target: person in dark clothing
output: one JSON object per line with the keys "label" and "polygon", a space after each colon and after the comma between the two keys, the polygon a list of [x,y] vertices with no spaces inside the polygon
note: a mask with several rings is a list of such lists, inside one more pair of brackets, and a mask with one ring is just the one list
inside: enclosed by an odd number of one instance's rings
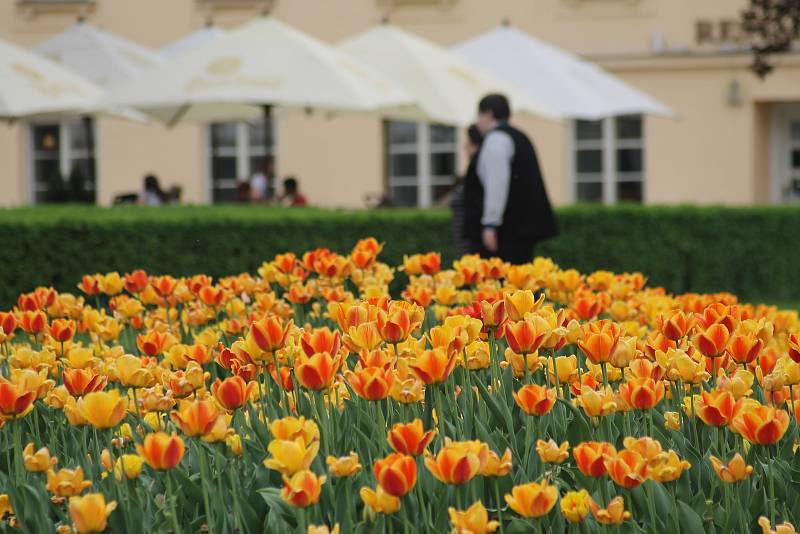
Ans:
{"label": "person in dark clothing", "polygon": [[510,106],[505,96],[498,94],[489,94],[481,100],[478,107],[478,127],[484,135],[484,141],[478,154],[475,169],[466,176],[464,183],[464,198],[466,213],[465,236],[473,245],[474,251],[485,257],[498,256],[505,261],[515,264],[528,263],[532,258],[535,244],[557,234],[557,224],[545,188],[535,150],[531,142],[524,133],[508,124],[510,116]]}
{"label": "person in dark clothing", "polygon": [[465,177],[459,179],[453,191],[450,202],[450,206],[453,213],[453,220],[454,240],[457,258],[472,252],[474,248],[471,243],[466,234],[466,219],[467,217],[464,200],[464,182],[466,178],[470,173],[474,174],[477,163],[477,155],[483,140],[483,136],[475,123],[467,128],[467,135],[465,151],[469,159],[469,165]]}

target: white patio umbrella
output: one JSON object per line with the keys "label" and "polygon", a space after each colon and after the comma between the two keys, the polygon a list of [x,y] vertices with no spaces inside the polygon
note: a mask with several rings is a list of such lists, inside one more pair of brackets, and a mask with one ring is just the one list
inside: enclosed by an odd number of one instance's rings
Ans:
{"label": "white patio umbrella", "polygon": [[339,48],[364,62],[384,76],[403,88],[417,99],[419,113],[405,118],[461,126],[467,125],[474,121],[478,102],[482,96],[492,92],[502,92],[508,95],[515,110],[555,119],[556,115],[544,102],[523,93],[487,70],[475,66],[451,51],[390,24],[382,24],[339,44]]}
{"label": "white patio umbrella", "polygon": [[649,114],[667,116],[674,116],[674,112],[666,106],[597,66],[506,24],[489,31],[456,46],[452,49],[473,64],[487,69],[511,83],[543,103],[561,117],[592,120],[623,114]]}
{"label": "white patio umbrella", "polygon": [[226,34],[225,30],[211,24],[209,24],[204,27],[197,30],[161,48],[160,51],[161,55],[168,58],[176,57],[190,50],[209,43]]}
{"label": "white patio umbrella", "polygon": [[113,87],[138,77],[161,64],[163,60],[157,53],[133,42],[98,28],[88,23],[80,21],[36,46],[36,51],[78,73],[98,85],[106,88]]}
{"label": "white patio umbrella", "polygon": [[159,120],[171,125],[181,121],[202,121],[249,118],[262,106],[267,113],[271,107],[333,111],[375,112],[410,105],[414,100],[404,92],[363,64],[314,38],[268,16],[262,16],[212,41],[188,51],[116,91],[113,97],[115,102],[133,107]]}
{"label": "white patio umbrella", "polygon": [[10,120],[42,116],[87,113],[99,110],[98,104],[103,95],[103,90],[81,76],[37,54],[30,52],[8,42],[0,41],[0,119]]}

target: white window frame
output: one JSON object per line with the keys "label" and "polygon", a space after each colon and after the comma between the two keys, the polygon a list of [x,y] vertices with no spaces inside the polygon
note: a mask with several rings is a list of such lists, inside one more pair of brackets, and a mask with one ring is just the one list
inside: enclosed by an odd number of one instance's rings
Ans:
{"label": "white window frame", "polygon": [[[234,157],[236,161],[236,177],[232,179],[233,183],[231,189],[236,189],[239,180],[245,178],[249,179],[257,169],[251,169],[251,157],[274,157],[276,152],[275,117],[270,119],[271,138],[272,142],[269,149],[264,148],[263,142],[260,146],[252,146],[250,140],[249,125],[264,120],[259,118],[253,121],[222,121],[209,124],[206,129],[206,146],[208,155],[207,162],[208,187],[209,203],[214,203],[214,191],[220,182],[227,184],[231,179],[215,180],[213,173],[213,161],[215,157]],[[215,148],[212,144],[212,125],[225,123],[235,123],[235,146],[229,147]]]}
{"label": "white window frame", "polygon": [[59,171],[63,179],[67,180],[72,170],[71,161],[78,159],[87,159],[90,155],[94,161],[94,181],[88,182],[90,186],[89,190],[93,192],[96,198],[98,185],[97,180],[97,160],[98,148],[97,121],[90,117],[92,133],[91,134],[92,148],[76,149],[72,147],[72,133],[70,127],[72,123],[82,121],[82,118],[59,120],[29,120],[27,125],[28,135],[28,156],[27,160],[28,170],[28,188],[27,195],[30,204],[37,204],[36,197],[37,193],[42,192],[36,178],[35,163],[38,158],[35,143],[35,135],[34,131],[37,127],[57,125],[59,129],[58,151]]}
{"label": "white window frame", "polygon": [[[578,183],[601,183],[601,199],[603,204],[610,205],[618,202],[618,196],[617,189],[618,183],[631,182],[642,183],[642,197],[640,202],[645,203],[645,184],[646,176],[644,154],[645,156],[645,128],[644,117],[640,115],[641,127],[641,137],[633,139],[617,139],[616,122],[618,116],[608,117],[601,119],[601,138],[590,140],[577,140],[577,120],[570,121],[569,144],[570,171],[572,179],[572,196],[573,202],[578,202]],[[577,156],[578,150],[601,150],[602,156],[602,171],[597,173],[579,173],[577,169]],[[623,149],[633,149],[642,151],[642,170],[638,172],[622,172],[617,169],[617,151]]]}
{"label": "white window frame", "polygon": [[[416,142],[406,143],[392,143],[388,133],[388,123],[393,121],[387,121],[386,147],[385,151],[387,159],[386,171],[387,177],[386,183],[387,194],[391,195],[392,188],[396,186],[417,186],[417,207],[426,208],[431,207],[434,202],[433,193],[436,186],[454,184],[455,175],[433,175],[432,170],[432,155],[437,154],[452,154],[454,158],[454,173],[458,166],[458,130],[454,131],[453,142],[441,142],[435,143],[431,141],[430,130],[434,124],[426,122],[416,122]],[[393,155],[415,154],[417,162],[417,176],[395,176],[391,174],[391,159]],[[400,122],[414,122],[412,121],[396,121]],[[442,125],[447,128],[451,126]]]}

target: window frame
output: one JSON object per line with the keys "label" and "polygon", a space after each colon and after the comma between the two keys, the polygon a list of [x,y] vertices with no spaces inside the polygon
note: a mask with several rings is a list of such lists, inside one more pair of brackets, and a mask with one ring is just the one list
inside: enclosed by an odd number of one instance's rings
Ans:
{"label": "window frame", "polygon": [[[584,183],[601,184],[600,203],[610,205],[619,203],[618,186],[623,183],[641,183],[641,197],[637,202],[644,204],[646,200],[645,138],[645,117],[640,114],[627,114],[607,117],[592,122],[601,122],[601,139],[581,140],[577,138],[578,119],[571,120],[569,135],[570,147],[568,151],[572,198],[572,202],[594,202],[587,200],[580,200],[578,193],[578,185]],[[601,150],[601,171],[592,173],[578,173],[577,156],[579,150]],[[640,171],[618,171],[618,154],[620,150],[638,150],[641,154],[642,163]],[[635,117],[640,121],[640,137],[617,139],[617,119]]]}
{"label": "window frame", "polygon": [[80,123],[84,121],[83,117],[58,120],[38,119],[27,120],[27,127],[28,151],[27,158],[27,192],[28,202],[33,205],[46,204],[47,202],[37,200],[37,194],[47,191],[41,188],[36,176],[36,161],[50,159],[37,157],[35,132],[36,128],[52,126],[58,126],[58,168],[63,179],[68,180],[72,170],[72,161],[89,158],[93,163],[93,176],[85,182],[89,185],[88,191],[91,191],[96,205],[97,199],[98,186],[97,182],[98,148],[97,122],[93,117],[89,117],[91,129],[91,147],[76,149],[72,147],[72,134],[71,129],[75,123]]}
{"label": "window frame", "polygon": [[[385,194],[391,200],[393,187],[415,186],[417,190],[416,207],[427,208],[435,205],[434,191],[437,186],[447,186],[455,183],[457,173],[459,157],[459,136],[457,128],[450,126],[431,123],[400,120],[396,121],[386,120],[384,124],[385,186]],[[416,155],[416,176],[396,176],[392,174],[392,157],[398,155]],[[414,124],[416,128],[416,142],[391,143],[390,127],[392,122]],[[439,175],[433,174],[432,157],[438,154],[453,155],[453,175]],[[452,141],[446,142],[432,142],[431,129],[435,127],[444,127],[452,130]]]}
{"label": "window frame", "polygon": [[[218,204],[223,202],[215,200],[215,190],[220,189],[228,189],[233,190],[237,188],[239,179],[244,177],[251,178],[256,169],[252,169],[251,162],[252,157],[263,157],[272,156],[275,160],[276,148],[277,144],[275,118],[270,118],[269,133],[271,141],[268,150],[264,145],[254,146],[250,143],[251,138],[249,129],[250,125],[263,124],[265,119],[261,118],[252,120],[232,121],[221,121],[209,123],[205,127],[206,137],[205,145],[207,152],[208,200],[210,204]],[[214,175],[214,157],[235,158],[237,176],[232,179],[232,187],[218,187],[218,181],[230,182],[231,178],[216,179]],[[214,125],[235,124],[234,145],[230,147],[215,148],[213,144],[213,137],[212,132]]]}

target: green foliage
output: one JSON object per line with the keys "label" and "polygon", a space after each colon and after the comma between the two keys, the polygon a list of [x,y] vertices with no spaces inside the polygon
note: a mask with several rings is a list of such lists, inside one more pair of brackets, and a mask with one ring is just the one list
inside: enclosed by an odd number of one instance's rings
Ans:
{"label": "green foliage", "polygon": [[[74,289],[82,274],[143,268],[149,272],[185,275],[204,272],[215,276],[245,271],[254,272],[263,261],[282,251],[300,252],[322,246],[347,253],[358,238],[372,235],[387,243],[381,259],[391,264],[400,264],[403,254],[433,250],[442,251],[444,263],[453,260],[452,229],[448,211],[392,209],[365,211],[266,208],[245,206],[141,208],[137,207],[97,208],[78,205],[0,210],[0,305],[9,306],[20,292],[45,284],[64,290]],[[652,285],[662,285],[671,291],[731,291],[743,298],[797,299],[800,282],[800,248],[790,245],[800,229],[800,210],[789,208],[658,207],[577,205],[558,209],[561,235],[539,246],[536,254],[550,256],[561,265],[589,272],[598,269],[644,272]]]}

